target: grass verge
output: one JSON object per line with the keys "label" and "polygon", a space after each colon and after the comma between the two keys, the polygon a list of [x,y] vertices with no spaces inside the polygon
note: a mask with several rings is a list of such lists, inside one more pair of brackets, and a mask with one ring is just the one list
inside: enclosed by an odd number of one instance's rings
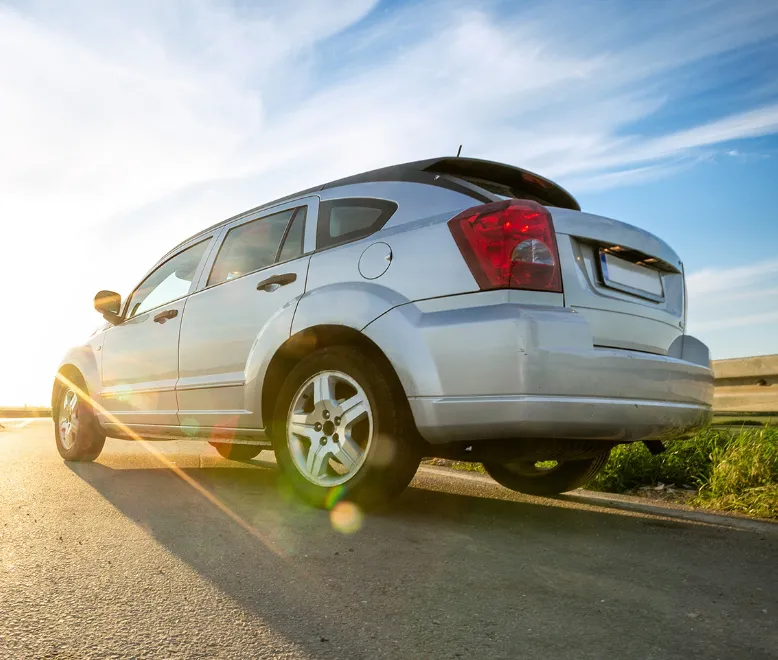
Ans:
{"label": "grass verge", "polygon": [[758,517],[778,518],[778,430],[766,428],[741,430],[711,429],[705,430],[690,438],[667,442],[667,451],[653,457],[642,443],[621,446],[612,451],[610,459],[603,470],[586,486],[591,489],[612,492],[625,492],[640,486],[650,486],[660,483],[695,487],[697,494],[685,503],[697,506],[727,511],[734,511]]}
{"label": "grass verge", "polygon": [[[689,438],[665,442],[668,451],[654,456],[640,443],[619,446],[612,451],[608,462],[601,471],[586,487],[593,490],[622,493],[631,492],[641,487],[662,484],[696,489],[683,502],[690,505],[720,510],[737,512],[757,517],[778,519],[778,429],[765,427],[758,429],[707,429]],[[477,463],[454,462],[446,461],[446,465],[460,469],[483,472],[483,467]]]}

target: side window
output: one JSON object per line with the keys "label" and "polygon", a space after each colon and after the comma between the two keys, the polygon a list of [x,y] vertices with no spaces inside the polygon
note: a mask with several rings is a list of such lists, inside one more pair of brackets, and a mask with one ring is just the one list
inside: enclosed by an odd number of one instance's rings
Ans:
{"label": "side window", "polygon": [[275,263],[280,244],[289,223],[296,209],[290,209],[237,226],[228,232],[223,242],[211,272],[207,285],[212,286],[264,268]]}
{"label": "side window", "polygon": [[307,207],[299,207],[288,230],[281,247],[277,261],[282,262],[297,258],[303,254],[304,231],[307,211]]}
{"label": "side window", "polygon": [[375,232],[383,226],[398,208],[396,203],[384,200],[364,198],[354,198],[325,201],[320,204],[317,231],[317,249],[325,248],[361,238]]}
{"label": "side window", "polygon": [[187,295],[200,262],[210,241],[210,237],[182,251],[165,262],[144,279],[131,295],[127,309],[127,319]]}

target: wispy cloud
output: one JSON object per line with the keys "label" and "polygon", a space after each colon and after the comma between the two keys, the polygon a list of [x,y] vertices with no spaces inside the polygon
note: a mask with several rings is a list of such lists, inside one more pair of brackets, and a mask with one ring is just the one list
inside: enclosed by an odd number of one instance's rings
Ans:
{"label": "wispy cloud", "polygon": [[725,318],[720,318],[713,320],[705,321],[695,324],[696,331],[709,333],[724,330],[735,328],[750,327],[766,324],[774,324],[778,319],[778,311],[742,315],[734,314],[729,310]]}
{"label": "wispy cloud", "polygon": [[767,282],[778,280],[778,259],[771,259],[757,262],[743,266],[733,267],[711,267],[703,269],[688,275],[686,281],[690,297],[717,297],[724,293],[739,292],[747,293],[749,289],[760,288]]}
{"label": "wispy cloud", "polygon": [[[689,297],[689,330],[692,334],[701,335],[712,349],[716,357],[725,357],[773,353],[778,349],[775,327],[778,320],[778,258],[735,267],[720,266],[702,269],[687,276],[687,286]],[[733,341],[733,332],[737,340]]]}

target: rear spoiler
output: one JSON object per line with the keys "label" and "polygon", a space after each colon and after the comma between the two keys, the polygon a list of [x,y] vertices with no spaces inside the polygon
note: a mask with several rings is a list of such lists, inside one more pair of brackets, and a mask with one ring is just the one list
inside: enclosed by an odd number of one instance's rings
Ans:
{"label": "rear spoiler", "polygon": [[572,195],[557,184],[543,177],[523,169],[491,161],[470,158],[448,157],[410,163],[406,167],[414,167],[427,172],[452,176],[469,181],[490,191],[510,197],[520,197],[529,196],[546,205],[580,211],[581,207]]}

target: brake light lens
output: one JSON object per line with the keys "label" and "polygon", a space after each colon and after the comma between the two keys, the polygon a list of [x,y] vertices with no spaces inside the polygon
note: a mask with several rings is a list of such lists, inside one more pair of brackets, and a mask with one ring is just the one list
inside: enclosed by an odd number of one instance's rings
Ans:
{"label": "brake light lens", "polygon": [[451,232],[476,281],[482,290],[503,288],[557,292],[562,293],[562,284],[557,245],[551,216],[547,209],[534,201],[512,199],[469,208],[447,222]]}

